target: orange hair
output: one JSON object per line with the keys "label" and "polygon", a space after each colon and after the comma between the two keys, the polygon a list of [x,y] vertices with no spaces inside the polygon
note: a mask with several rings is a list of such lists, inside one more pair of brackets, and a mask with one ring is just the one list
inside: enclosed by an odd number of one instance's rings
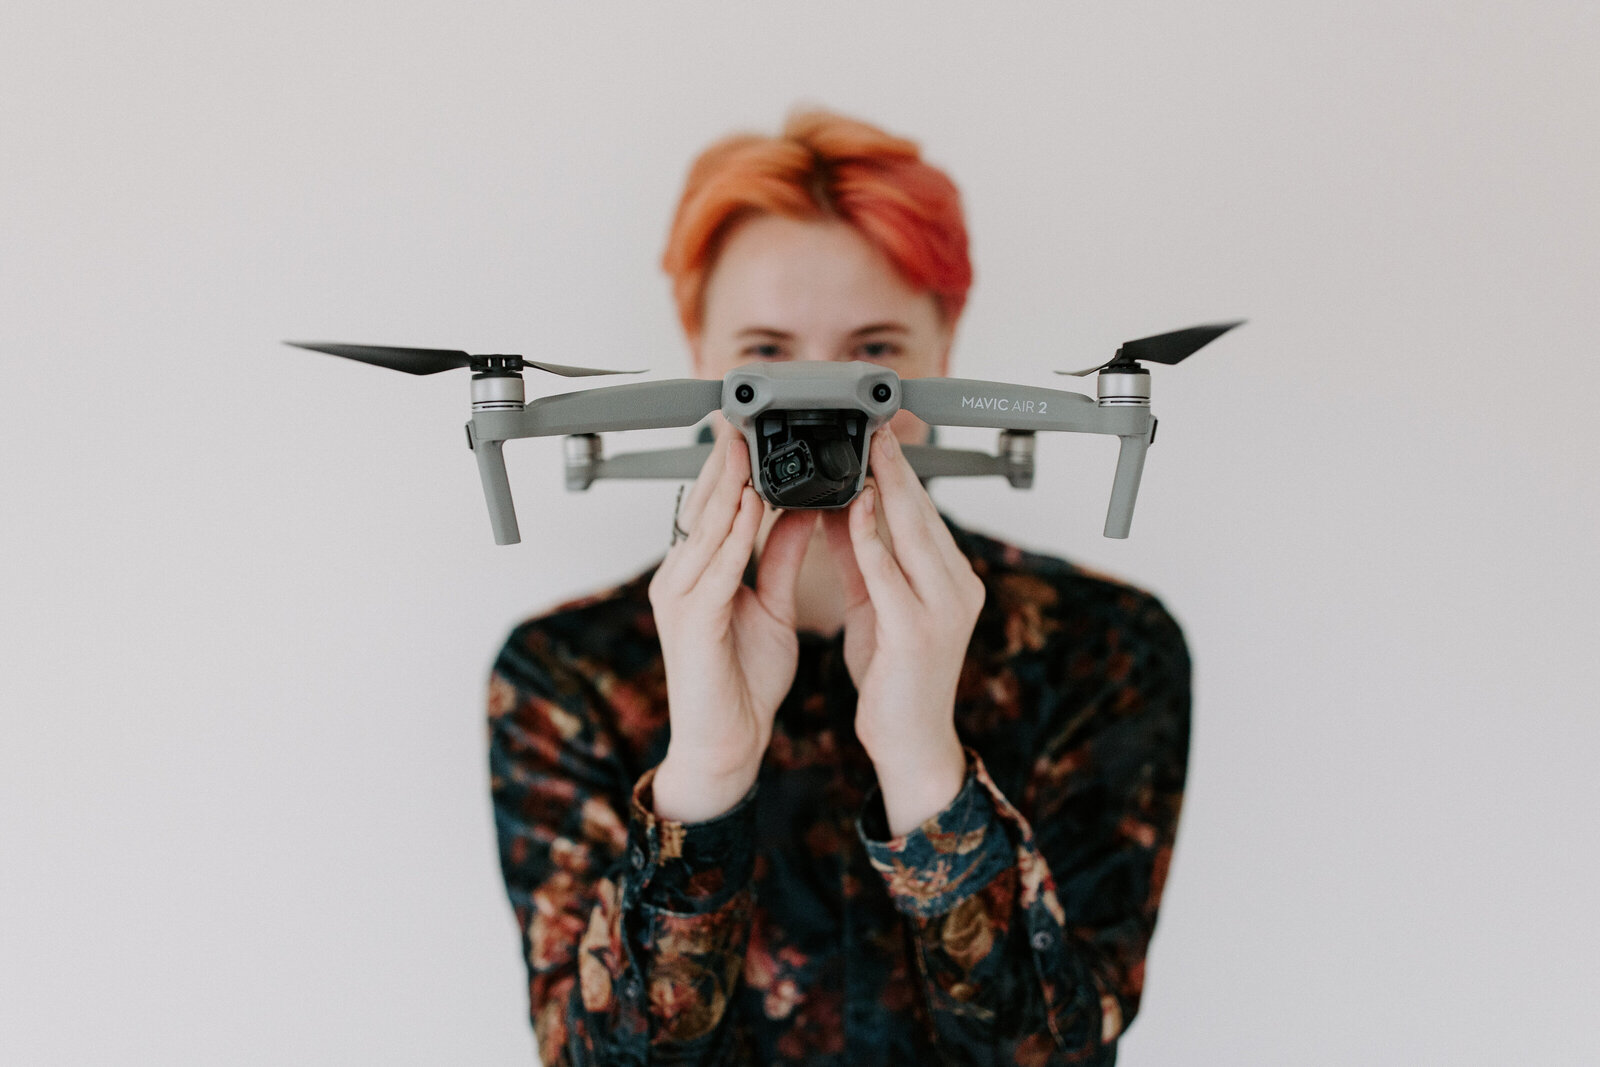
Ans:
{"label": "orange hair", "polygon": [[670,231],[661,266],[671,278],[680,321],[689,337],[699,336],[706,283],[723,242],[738,224],[755,214],[774,214],[797,219],[837,219],[845,222],[886,255],[905,281],[934,295],[945,322],[953,326],[963,307],[972,281],[966,230],[956,186],[942,171],[922,161],[916,144],[859,121],[820,110],[792,114],[779,138],[745,134],[727,137],[706,149],[692,165]]}

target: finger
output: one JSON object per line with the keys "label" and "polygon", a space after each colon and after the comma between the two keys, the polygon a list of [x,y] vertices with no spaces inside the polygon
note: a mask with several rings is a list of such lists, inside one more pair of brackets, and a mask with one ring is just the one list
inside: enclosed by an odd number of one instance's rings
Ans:
{"label": "finger", "polygon": [[722,466],[710,488],[703,508],[686,528],[689,535],[668,558],[676,564],[671,574],[676,587],[685,590],[694,586],[713,557],[728,537],[740,507],[741,494],[748,475],[745,446],[741,438],[731,438],[724,449]]}
{"label": "finger", "polygon": [[729,440],[726,435],[719,435],[714,441],[711,451],[685,497],[678,513],[678,525],[686,531],[692,530],[694,521],[702,511],[709,495],[724,467]]}
{"label": "finger", "polygon": [[820,520],[842,585],[847,608],[852,608],[870,598],[856,558],[850,531],[850,510],[824,512]]}
{"label": "finger", "polygon": [[894,555],[883,541],[876,524],[878,492],[870,485],[850,507],[849,528],[854,555],[868,593],[880,618],[892,614],[905,618],[916,611],[920,604]]}
{"label": "finger", "polygon": [[948,534],[931,503],[922,503],[927,494],[916,478],[893,433],[885,427],[874,435],[872,465],[880,492],[882,508],[897,560],[920,597],[927,599],[935,586],[949,581],[949,564],[936,540],[936,533]]}
{"label": "finger", "polygon": [[740,490],[737,511],[727,535],[718,546],[695,586],[695,591],[709,601],[720,604],[730,601],[741,583],[755,545],[755,538],[764,514],[764,507],[760,497],[753,488],[744,485]]}
{"label": "finger", "polygon": [[917,505],[926,522],[926,528],[933,544],[953,576],[960,576],[971,570],[971,562],[961,550],[927,488],[918,477],[905,456],[896,436],[894,442],[895,450],[899,455],[899,463],[892,465],[902,468],[903,480],[908,495]]}
{"label": "finger", "polygon": [[758,600],[773,618],[789,628],[795,625],[795,604],[800,571],[817,519],[814,512],[789,510],[780,514],[769,533],[758,564],[755,589]]}

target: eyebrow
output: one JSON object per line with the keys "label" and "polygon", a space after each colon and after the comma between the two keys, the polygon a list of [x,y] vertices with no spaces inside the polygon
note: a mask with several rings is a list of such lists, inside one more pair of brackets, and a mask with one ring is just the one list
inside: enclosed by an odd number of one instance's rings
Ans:
{"label": "eyebrow", "polygon": [[868,334],[882,332],[889,332],[907,334],[911,331],[906,325],[898,322],[888,321],[860,327],[849,336],[856,337]]}
{"label": "eyebrow", "polygon": [[[907,334],[911,331],[905,324],[891,321],[887,321],[863,326],[851,332],[849,336],[853,338],[880,332],[889,332]],[[788,339],[793,337],[792,333],[774,328],[753,326],[739,330],[735,337],[744,337],[749,335],[779,339]]]}

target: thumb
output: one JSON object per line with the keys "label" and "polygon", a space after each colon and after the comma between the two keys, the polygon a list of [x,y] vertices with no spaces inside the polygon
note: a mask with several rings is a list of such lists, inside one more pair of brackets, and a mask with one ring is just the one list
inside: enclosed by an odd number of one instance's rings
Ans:
{"label": "thumb", "polygon": [[853,607],[868,598],[867,589],[858,564],[849,528],[848,512],[844,511],[829,511],[823,513],[820,519],[827,537],[827,542],[842,582],[847,606]]}
{"label": "thumb", "polygon": [[788,510],[781,513],[769,532],[757,569],[755,592],[758,600],[773,617],[791,629],[795,623],[795,602],[800,570],[816,520],[815,512]]}

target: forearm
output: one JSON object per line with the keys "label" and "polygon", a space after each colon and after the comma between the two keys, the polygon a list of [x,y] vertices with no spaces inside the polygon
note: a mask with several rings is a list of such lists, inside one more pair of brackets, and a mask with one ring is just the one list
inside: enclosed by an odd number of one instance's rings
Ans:
{"label": "forearm", "polygon": [[929,737],[910,739],[871,755],[882,798],[889,834],[898,837],[908,833],[945,808],[955,799],[967,778],[967,759],[953,727]]}
{"label": "forearm", "polygon": [[[1027,824],[991,782],[975,753],[969,755],[968,775],[952,802],[907,833],[889,836],[884,810],[870,803],[861,818],[861,836],[896,908],[906,916],[936,1038],[952,1062],[1067,1062],[1049,1057],[1070,1056],[1073,1062],[1091,1062],[1112,1046],[1125,1021],[1122,995],[1131,976],[1121,974],[1121,958],[1079,940],[1067,927],[1050,872]],[[1125,932],[1138,943],[1128,946],[1142,954],[1144,934],[1131,929]],[[1136,986],[1126,1013],[1130,1016],[1137,998]]]}
{"label": "forearm", "polygon": [[916,945],[915,956],[936,1041],[948,1063],[1110,1063],[1125,1020],[1122,1002],[1111,990],[1117,985],[1107,961],[1054,922],[1044,906],[1021,907],[1020,873],[1014,866],[944,914],[907,917]]}
{"label": "forearm", "polygon": [[752,896],[747,887],[715,910],[698,914],[667,913],[644,903],[628,876],[620,887],[603,880],[573,967],[533,978],[534,1024],[543,1063],[588,1067],[616,1064],[641,1065],[646,1063],[716,1065],[736,1063],[737,1034],[724,1010],[742,967],[749,934]]}
{"label": "forearm", "polygon": [[577,1065],[666,1063],[718,1064],[735,1062],[736,1031],[727,1011],[742,973],[753,908],[750,794],[720,818],[689,825],[659,818],[650,809],[652,770],[635,785],[626,829],[619,825],[617,847],[605,864],[604,875],[587,884],[581,869],[552,865],[517,911],[525,932],[534,1025],[543,1062]]}
{"label": "forearm", "polygon": [[752,922],[754,857],[754,781],[727,808],[712,817],[688,822],[660,817],[661,802],[655,791],[660,768],[647,772],[634,787],[629,835],[627,890],[623,902],[632,921],[630,947],[642,970],[653,1053],[662,1062],[719,1062],[717,1050],[728,1047],[728,1012],[741,977]]}
{"label": "forearm", "polygon": [[741,759],[718,761],[705,757],[684,756],[669,745],[668,753],[655,772],[651,788],[653,812],[662,819],[687,824],[703,822],[718,818],[733,809],[755,784],[761,763],[761,752]]}

